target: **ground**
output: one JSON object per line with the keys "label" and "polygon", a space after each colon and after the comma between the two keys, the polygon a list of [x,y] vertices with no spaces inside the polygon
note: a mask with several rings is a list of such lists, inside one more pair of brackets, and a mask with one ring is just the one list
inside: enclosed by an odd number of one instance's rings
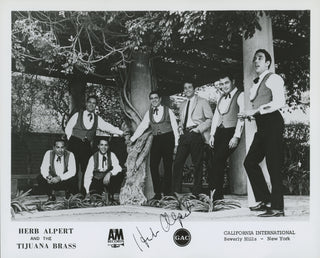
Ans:
{"label": "ground", "polygon": [[[159,219],[159,215],[169,211],[165,209],[142,206],[128,206],[118,205],[116,206],[109,206],[93,208],[86,208],[50,211],[35,211],[16,214],[13,220],[18,221],[71,221],[75,222],[80,221],[123,221],[127,222],[138,221],[138,222],[153,221]],[[241,208],[230,210],[219,211],[207,213],[199,212],[192,212],[187,221],[269,221],[275,221],[305,221],[309,220],[309,196],[285,196],[284,200],[285,204],[285,217],[271,218],[261,218],[256,216],[260,212],[251,212],[248,208],[247,196],[226,195],[225,199],[235,200],[239,201],[241,205]],[[47,197],[45,196],[29,196],[28,203],[33,203],[39,201],[45,201]],[[177,213],[182,211],[174,211]]]}

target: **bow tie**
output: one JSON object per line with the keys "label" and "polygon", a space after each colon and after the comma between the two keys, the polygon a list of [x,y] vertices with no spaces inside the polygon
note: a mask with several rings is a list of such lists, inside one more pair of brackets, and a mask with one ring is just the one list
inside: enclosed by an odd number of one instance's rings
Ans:
{"label": "bow tie", "polygon": [[153,114],[159,115],[158,114],[158,109],[159,111],[158,107],[157,107],[153,109]]}
{"label": "bow tie", "polygon": [[107,160],[106,156],[103,156],[102,163],[102,168],[104,168],[104,164]]}
{"label": "bow tie", "polygon": [[230,98],[231,98],[231,94],[229,93],[227,94],[225,94],[224,97],[225,99]]}
{"label": "bow tie", "polygon": [[93,114],[91,113],[88,114],[89,120],[91,122],[93,118]]}
{"label": "bow tie", "polygon": [[58,156],[56,161],[61,163],[61,156]]}
{"label": "bow tie", "polygon": [[256,85],[259,81],[259,77],[258,77],[254,79],[253,81]]}

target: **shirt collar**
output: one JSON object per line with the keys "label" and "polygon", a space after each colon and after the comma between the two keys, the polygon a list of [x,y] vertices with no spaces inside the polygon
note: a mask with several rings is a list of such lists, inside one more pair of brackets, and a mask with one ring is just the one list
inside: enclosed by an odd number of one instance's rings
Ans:
{"label": "shirt collar", "polygon": [[267,70],[265,71],[259,75],[259,83],[261,80],[262,79],[266,76],[265,75],[269,73],[269,70]]}

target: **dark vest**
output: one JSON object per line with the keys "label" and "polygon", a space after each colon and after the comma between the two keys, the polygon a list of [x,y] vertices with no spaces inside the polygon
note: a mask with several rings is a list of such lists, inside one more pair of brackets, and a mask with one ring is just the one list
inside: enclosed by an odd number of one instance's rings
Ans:
{"label": "dark vest", "polygon": [[[52,149],[50,152],[50,159],[49,174],[54,177],[57,176],[55,169],[54,162],[55,158],[58,157]],[[64,155],[64,173],[68,171],[68,165],[70,153],[69,151],[65,150]]]}
{"label": "dark vest", "polygon": [[103,179],[106,174],[113,169],[111,158],[111,153],[109,150],[106,155],[107,155],[107,170],[103,172],[102,172],[98,170],[99,166],[99,152],[94,153],[93,156],[94,166],[93,177],[99,180]]}
{"label": "dark vest", "polygon": [[256,92],[256,93],[255,97],[251,100],[250,101],[253,109],[257,109],[258,108],[262,105],[266,104],[272,101],[272,92],[265,84],[267,80],[272,74],[273,73],[267,73],[261,82]]}
{"label": "dark vest", "polygon": [[167,106],[163,106],[164,109],[162,118],[161,119],[159,122],[155,122],[154,118],[153,117],[153,109],[151,106],[149,111],[150,125],[152,130],[152,134],[155,135],[159,135],[167,133],[172,131],[171,122],[170,120],[169,109]]}
{"label": "dark vest", "polygon": [[217,107],[218,111],[221,116],[222,121],[221,122],[221,123],[225,129],[226,128],[236,127],[237,122],[238,120],[237,115],[239,112],[239,107],[237,101],[238,97],[241,92],[239,91],[237,91],[233,96],[231,100],[228,108],[226,112],[222,113],[221,113],[219,109],[219,105],[221,101],[224,96],[221,97],[218,102]]}
{"label": "dark vest", "polygon": [[95,113],[94,116],[94,121],[93,125],[90,129],[86,129],[83,122],[83,111],[79,111],[81,112],[78,112],[78,118],[76,123],[72,131],[72,136],[74,136],[82,140],[85,139],[89,140],[87,141],[92,141],[94,138],[95,137],[98,123],[98,117]]}

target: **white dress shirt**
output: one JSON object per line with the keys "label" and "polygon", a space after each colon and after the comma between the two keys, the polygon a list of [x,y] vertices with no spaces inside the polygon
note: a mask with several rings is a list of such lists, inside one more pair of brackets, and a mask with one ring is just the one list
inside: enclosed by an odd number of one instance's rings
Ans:
{"label": "white dress shirt", "polygon": [[[186,126],[187,128],[190,127],[198,125],[195,123],[194,122],[191,117],[192,109],[194,105],[195,100],[195,96],[194,96],[186,101],[190,101],[188,113],[188,116]],[[187,109],[188,103],[189,102],[187,102],[184,109],[184,117],[185,117]]]}
{"label": "white dress shirt", "polygon": [[[99,116],[98,117],[97,129],[102,130],[100,131],[105,131],[112,134],[122,134],[122,132],[120,129],[105,121]],[[66,126],[65,131],[66,134],[68,139],[71,137],[73,128],[76,124],[78,118],[79,112],[77,112],[71,117]],[[94,115],[90,122],[90,119],[89,114],[90,114],[86,109],[83,113],[83,122],[86,129],[91,129],[94,123]]]}
{"label": "white dress shirt", "polygon": [[[285,95],[284,82],[281,76],[280,76],[276,74],[272,74],[267,80],[265,83],[267,87],[271,90],[272,94],[272,101],[259,107],[259,110],[260,114],[264,114],[271,113],[285,106]],[[265,71],[259,75],[259,81],[256,83],[254,83],[250,90],[250,100],[253,100],[255,97],[260,84],[263,79],[269,72],[271,71],[267,70]]]}
{"label": "white dress shirt", "polygon": [[[210,136],[214,136],[215,133],[218,126],[221,124],[222,120],[222,116],[221,114],[225,113],[229,108],[232,99],[234,95],[237,91],[237,88],[234,88],[230,93],[230,98],[226,98],[226,99],[223,97],[216,107],[212,121]],[[239,118],[237,121],[235,132],[233,136],[234,137],[240,138],[243,130],[244,125],[244,121],[241,121]],[[239,113],[243,112],[244,110],[244,94],[242,91],[237,98],[237,103],[239,107]]]}
{"label": "white dress shirt", "polygon": [[[133,142],[142,135],[145,131],[150,125],[150,120],[149,109],[144,116],[143,120],[141,122],[133,135],[130,139]],[[178,127],[175,115],[171,109],[169,109],[169,113],[171,125],[174,135],[175,140],[175,144],[177,147],[179,138]],[[155,122],[159,122],[162,118],[164,113],[164,108],[161,104],[159,107],[158,105],[158,114],[153,114],[153,119],[154,117]]]}
{"label": "white dress shirt", "polygon": [[[68,166],[68,171],[64,172],[64,156],[61,156],[61,161],[57,161],[58,156],[56,154],[54,157],[54,166],[56,174],[60,177],[62,181],[66,180],[72,177],[76,174],[76,165],[74,156],[72,152],[70,152]],[[45,179],[48,175],[49,177],[50,157],[50,150],[45,153],[40,169],[42,175]]]}
{"label": "white dress shirt", "polygon": [[[84,186],[88,194],[89,191],[89,188],[92,181],[94,168],[94,158],[95,157],[91,156],[88,162],[88,163],[84,178]],[[111,158],[111,162],[113,167],[114,168],[110,171],[113,176],[117,175],[118,173],[122,171],[122,169],[116,156],[112,151],[110,156]],[[103,163],[102,165],[103,160],[103,156],[99,151],[98,156],[98,170],[102,172],[107,170],[107,168],[108,160],[106,160],[103,166]],[[105,154],[105,157],[108,159],[107,154]]]}

